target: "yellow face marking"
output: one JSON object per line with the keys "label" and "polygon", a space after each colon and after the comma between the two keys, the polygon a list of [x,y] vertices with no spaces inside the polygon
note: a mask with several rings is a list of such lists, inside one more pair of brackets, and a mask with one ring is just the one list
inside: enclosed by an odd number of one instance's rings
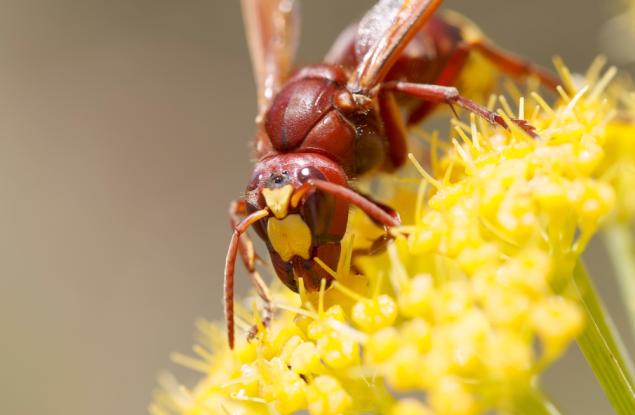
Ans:
{"label": "yellow face marking", "polygon": [[283,261],[288,262],[296,255],[309,260],[309,250],[311,246],[311,231],[300,215],[292,214],[281,220],[274,218],[269,218],[267,225],[267,233],[270,241],[275,251],[279,254]]}
{"label": "yellow face marking", "polygon": [[293,192],[293,186],[289,184],[280,188],[274,189],[264,188],[262,191],[262,195],[264,196],[267,206],[278,220],[286,216],[288,211],[289,201]]}

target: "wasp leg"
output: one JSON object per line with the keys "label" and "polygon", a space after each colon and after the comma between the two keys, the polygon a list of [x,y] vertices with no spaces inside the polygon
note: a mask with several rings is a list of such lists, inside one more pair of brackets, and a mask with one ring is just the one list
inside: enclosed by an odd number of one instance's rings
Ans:
{"label": "wasp leg", "polygon": [[[459,45],[448,61],[444,69],[434,82],[435,85],[446,86],[451,86],[457,81],[469,55],[470,49],[469,45],[464,44],[460,46]],[[438,102],[424,101],[418,107],[414,108],[408,116],[407,125],[413,125],[417,124],[432,113],[439,103]]]}
{"label": "wasp leg", "polygon": [[[251,225],[269,215],[268,210],[260,210],[246,216],[242,221],[238,222],[238,219],[241,213],[247,213],[244,207],[244,202],[239,201],[231,203],[230,210],[230,223],[232,226],[233,232],[226,259],[224,279],[225,278],[224,291],[225,313],[227,325],[229,346],[233,349],[234,343],[234,276],[236,256],[240,255],[243,262],[250,274],[252,280],[260,297],[265,301],[267,313],[263,320],[263,324],[268,324],[270,320],[273,308],[271,297],[267,287],[260,275],[255,268],[256,257],[252,241],[245,233]],[[251,335],[252,329],[249,336],[253,336],[255,332]]]}
{"label": "wasp leg", "polygon": [[[265,313],[262,320],[263,325],[266,327],[270,324],[273,314],[273,303],[271,295],[267,286],[262,277],[255,267],[256,261],[261,261],[255,251],[253,242],[249,235],[245,233],[240,239],[238,249],[240,255],[243,263],[249,274],[258,295],[265,302]],[[230,225],[233,230],[239,222],[241,217],[248,215],[246,204],[244,200],[240,199],[231,202],[229,211]],[[249,340],[257,334],[257,325],[254,325],[249,332],[248,336]]]}
{"label": "wasp leg", "polygon": [[[372,241],[371,245],[367,248],[354,249],[353,255],[360,255],[364,256],[375,255],[384,252],[390,240],[395,239],[388,233],[381,235]],[[389,206],[383,203],[378,201],[367,194],[363,193],[359,193],[364,197],[379,207],[396,220],[400,222],[400,217],[398,212]],[[381,225],[381,223],[376,222],[373,220],[377,225]]]}
{"label": "wasp leg", "polygon": [[[559,84],[558,79],[545,69],[526,60],[500,49],[489,43],[483,40],[475,40],[461,45],[460,45],[451,57],[440,75],[434,82],[435,85],[448,86],[454,85],[460,75],[471,52],[477,52],[497,67],[501,72],[514,78],[518,78],[534,76],[539,80],[541,84],[554,91]],[[435,109],[438,103],[427,101],[417,107],[409,114],[407,122],[408,125],[418,124],[421,120],[425,118]]]}
{"label": "wasp leg", "polygon": [[[261,260],[255,252],[253,241],[248,234],[244,234],[239,245],[239,252],[246,269],[252,269],[255,265],[256,262]],[[229,220],[230,226],[233,230],[242,219],[248,215],[247,207],[245,201],[241,199],[231,201],[229,209]]]}
{"label": "wasp leg", "polygon": [[389,169],[395,169],[403,165],[407,158],[408,147],[407,140],[407,132],[400,110],[393,93],[388,91],[381,91],[378,96],[379,107],[385,134],[388,140],[388,155],[390,162]]}
{"label": "wasp leg", "polygon": [[502,50],[482,40],[478,40],[471,42],[468,46],[469,48],[477,51],[491,62],[498,67],[499,70],[515,78],[534,76],[545,86],[553,90],[560,84],[558,79],[545,69],[526,60],[518,57],[508,52]]}
{"label": "wasp leg", "polygon": [[388,242],[394,239],[390,234],[384,234],[372,241],[371,245],[367,248],[359,248],[352,251],[353,256],[370,256],[379,254],[384,252],[388,246]]}
{"label": "wasp leg", "polygon": [[[255,268],[256,262],[261,260],[255,251],[253,242],[250,236],[246,233],[239,239],[238,250],[243,263],[249,274],[257,293],[265,303],[265,313],[262,322],[266,327],[270,323],[273,313],[273,304],[271,295],[267,286],[259,272]],[[240,218],[248,215],[245,201],[241,199],[232,202],[229,209],[230,225],[233,229],[240,223]],[[248,337],[251,338],[257,333],[257,325],[250,330]]]}
{"label": "wasp leg", "polygon": [[[450,105],[451,109],[455,105],[474,113],[483,118],[492,124],[496,124],[508,129],[508,126],[502,116],[460,95],[457,88],[430,84],[422,84],[397,81],[390,81],[381,86],[384,89],[399,92],[433,103],[444,103]],[[532,126],[523,120],[518,120],[514,119],[513,121],[528,134],[533,137],[537,137]]]}

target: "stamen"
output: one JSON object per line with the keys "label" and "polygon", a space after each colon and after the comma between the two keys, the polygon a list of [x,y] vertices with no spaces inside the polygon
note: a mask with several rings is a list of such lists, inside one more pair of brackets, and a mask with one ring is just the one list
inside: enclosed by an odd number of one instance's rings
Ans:
{"label": "stamen", "polygon": [[325,263],[318,257],[315,257],[314,260],[317,264],[321,266],[325,271],[335,279],[337,278],[337,273]]}
{"label": "stamen", "polygon": [[206,361],[206,362],[211,364],[211,362],[213,358],[213,354],[209,351],[204,348],[200,345],[197,344],[193,346],[193,352]]}
{"label": "stamen", "polygon": [[456,150],[459,154],[464,163],[464,164],[469,170],[473,172],[475,167],[471,158],[471,157],[465,150],[458,142],[455,138],[452,138],[452,142]]}
{"label": "stamen", "polygon": [[472,114],[471,112],[470,117],[470,118],[471,140],[473,144],[475,149],[479,152],[481,151],[481,147],[480,145],[478,129],[476,123],[476,116],[473,112]]}
{"label": "stamen", "polygon": [[604,91],[608,85],[617,74],[617,69],[615,66],[611,66],[593,88],[588,97],[589,100],[593,101],[597,100]]}
{"label": "stamen", "polygon": [[318,313],[320,316],[323,315],[324,311],[324,296],[326,288],[326,279],[322,278],[320,282],[320,287],[318,295]]}
{"label": "stamen", "polygon": [[412,153],[409,153],[408,156],[409,160],[413,163],[414,166],[424,179],[428,181],[431,184],[438,189],[440,189],[442,185],[426,171],[416,159]]}
{"label": "stamen", "polygon": [[379,272],[377,278],[373,292],[372,298],[375,299],[380,295],[382,285],[384,276],[384,272]]}
{"label": "stamen", "polygon": [[605,55],[599,54],[593,61],[586,73],[585,77],[590,85],[595,84],[599,77],[602,69],[606,63],[607,59]]}
{"label": "stamen", "polygon": [[538,118],[539,113],[540,115],[541,108],[537,103],[534,107],[532,112],[530,116],[529,115],[529,119],[533,124]]}
{"label": "stamen", "polygon": [[201,373],[208,373],[211,368],[210,364],[201,360],[179,353],[174,352],[169,356],[173,362],[182,366]]}
{"label": "stamen", "polygon": [[565,108],[563,112],[563,116],[565,116],[574,109],[574,108],[577,103],[588,90],[589,88],[587,85],[580,90],[568,104],[566,108]]}
{"label": "stamen", "polygon": [[301,304],[306,304],[308,301],[306,289],[304,282],[304,281],[301,277],[298,281],[298,292],[301,300]]}
{"label": "stamen", "polygon": [[507,125],[510,131],[514,133],[510,138],[519,138],[521,137],[527,140],[533,141],[533,137],[526,131],[522,128],[515,122],[503,111],[499,111],[499,114]]}
{"label": "stamen", "polygon": [[488,100],[487,107],[488,110],[493,111],[494,108],[496,104],[497,98],[495,94],[491,94]]}
{"label": "stamen", "polygon": [[343,255],[340,256],[340,260],[338,262],[336,273],[339,278],[342,279],[350,272],[352,259],[352,257],[354,234],[349,232],[342,242],[342,250]]}
{"label": "stamen", "polygon": [[513,117],[514,112],[508,102],[505,96],[501,95],[498,98],[501,105],[505,113],[509,118]]}
{"label": "stamen", "polygon": [[393,287],[395,293],[399,294],[403,288],[408,286],[410,284],[410,280],[408,276],[405,268],[398,254],[396,245],[393,244],[388,247],[388,253],[391,265],[392,272],[389,273],[390,280]]}
{"label": "stamen", "polygon": [[553,59],[554,65],[563,83],[564,88],[571,93],[575,94],[578,89],[571,73],[564,63],[561,57],[557,56]]}
{"label": "stamen", "polygon": [[459,125],[454,125],[454,129],[461,138],[464,143],[472,147],[473,145],[471,139],[467,135],[463,127]]}
{"label": "stamen", "polygon": [[558,85],[556,88],[557,91],[561,97],[565,102],[569,102],[571,99],[569,95],[567,93],[562,86]]}
{"label": "stamen", "polygon": [[450,161],[448,166],[444,174],[443,181],[443,185],[446,186],[450,183],[450,181],[454,168],[456,162],[456,158],[452,158]]}
{"label": "stamen", "polygon": [[309,310],[284,303],[275,303],[275,308],[287,311],[316,320],[320,317],[315,313]]}
{"label": "stamen", "polygon": [[369,301],[369,299],[362,296],[337,281],[333,281],[332,284],[333,288],[334,288],[343,294],[356,301],[364,302],[365,301]]}
{"label": "stamen", "polygon": [[514,82],[508,79],[504,82],[504,87],[507,92],[514,100],[515,101],[517,101],[522,98],[523,95]]}
{"label": "stamen", "polygon": [[415,221],[416,225],[420,226],[421,225],[424,207],[426,190],[427,192],[428,183],[420,180],[418,188],[415,209]]}
{"label": "stamen", "polygon": [[532,97],[544,111],[545,110],[551,117],[554,113],[554,111],[540,95],[535,92],[532,92],[531,95]]}
{"label": "stamen", "polygon": [[519,99],[518,118],[522,120],[525,118],[525,101],[524,97],[522,97]]}

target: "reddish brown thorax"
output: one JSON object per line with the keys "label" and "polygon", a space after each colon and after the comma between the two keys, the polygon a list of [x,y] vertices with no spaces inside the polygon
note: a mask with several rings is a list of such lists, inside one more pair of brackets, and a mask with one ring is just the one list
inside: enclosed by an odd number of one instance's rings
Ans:
{"label": "reddish brown thorax", "polygon": [[385,154],[385,143],[378,115],[374,110],[356,105],[352,95],[346,88],[347,75],[340,66],[321,64],[304,67],[290,78],[273,100],[271,105],[264,118],[264,129],[274,151],[280,153],[314,153],[323,155],[340,165],[349,176],[361,174],[381,165]]}

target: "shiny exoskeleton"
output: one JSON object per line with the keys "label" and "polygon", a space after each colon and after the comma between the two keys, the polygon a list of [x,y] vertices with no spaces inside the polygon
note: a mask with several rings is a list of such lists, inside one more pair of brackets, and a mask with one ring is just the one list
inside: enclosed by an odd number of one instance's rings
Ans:
{"label": "shiny exoskeleton", "polygon": [[[240,255],[266,305],[265,325],[272,311],[271,298],[255,267],[256,257],[252,242],[244,232],[252,225],[266,244],[277,275],[287,287],[298,292],[300,280],[307,291],[319,290],[323,280],[328,285],[333,278],[314,258],[335,270],[340,256],[340,243],[346,230],[349,206],[361,208],[376,224],[389,228],[400,224],[396,212],[351,189],[350,180],[376,170],[392,171],[405,163],[407,152],[406,127],[425,118],[436,105],[443,103],[462,107],[506,128],[503,118],[459,94],[455,86],[465,77],[464,70],[473,53],[486,58],[502,71],[514,76],[535,75],[548,87],[555,87],[556,80],[539,68],[489,45],[470,22],[454,14],[432,15],[442,0],[382,0],[357,23],[342,33],[322,64],[305,66],[290,74],[297,23],[295,0],[242,0],[248,38],[258,84],[260,113],[257,119],[256,166],[243,198],[233,203],[230,210],[231,224],[234,230],[227,257],[225,273],[225,303],[230,347],[234,344],[233,307],[233,279],[236,256]],[[525,122],[517,122],[531,134],[532,130]],[[407,120],[403,120],[402,110],[407,110]]]}

